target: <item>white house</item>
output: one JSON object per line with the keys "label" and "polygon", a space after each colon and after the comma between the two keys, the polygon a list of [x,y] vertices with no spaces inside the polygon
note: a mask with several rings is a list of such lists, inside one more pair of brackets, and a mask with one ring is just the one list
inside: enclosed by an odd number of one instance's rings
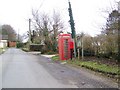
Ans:
{"label": "white house", "polygon": [[6,48],[7,46],[7,40],[0,40],[0,48]]}
{"label": "white house", "polygon": [[7,35],[4,36],[0,35],[0,48],[6,48],[8,45],[7,38],[6,40],[7,36]]}

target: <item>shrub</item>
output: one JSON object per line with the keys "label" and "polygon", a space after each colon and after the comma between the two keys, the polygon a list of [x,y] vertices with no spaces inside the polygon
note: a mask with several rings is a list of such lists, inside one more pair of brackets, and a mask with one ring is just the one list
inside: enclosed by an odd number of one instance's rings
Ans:
{"label": "shrub", "polygon": [[18,42],[16,46],[18,47],[16,48],[22,48],[24,45],[24,43],[20,43]]}

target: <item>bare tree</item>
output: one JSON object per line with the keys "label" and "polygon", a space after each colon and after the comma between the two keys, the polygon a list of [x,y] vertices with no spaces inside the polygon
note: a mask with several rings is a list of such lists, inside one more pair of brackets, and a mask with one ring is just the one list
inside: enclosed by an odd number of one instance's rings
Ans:
{"label": "bare tree", "polygon": [[56,12],[54,9],[52,17],[51,24],[53,28],[53,32],[52,36],[53,34],[52,39],[53,47],[53,51],[56,51],[57,49],[57,37],[60,31],[61,32],[64,28],[64,24],[59,12]]}
{"label": "bare tree", "polygon": [[47,49],[54,51],[58,50],[57,49],[57,38],[56,40],[58,33],[59,35],[59,31],[61,31],[64,27],[63,21],[62,20],[60,16],[60,13],[54,11],[52,16],[51,17],[50,19],[50,15],[49,15],[45,13],[40,13],[40,14],[34,10],[32,10],[33,20],[34,18],[33,22],[34,28],[37,34],[37,37],[35,38],[39,38],[40,41],[41,42],[39,43],[44,42],[45,46],[46,44]]}

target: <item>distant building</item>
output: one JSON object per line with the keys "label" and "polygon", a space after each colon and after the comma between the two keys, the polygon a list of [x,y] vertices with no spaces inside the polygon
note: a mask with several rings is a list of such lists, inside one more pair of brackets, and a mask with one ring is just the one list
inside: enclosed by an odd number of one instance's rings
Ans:
{"label": "distant building", "polygon": [[0,48],[6,48],[8,45],[8,40],[6,39],[8,39],[7,35],[0,35]]}
{"label": "distant building", "polygon": [[16,41],[10,41],[8,40],[8,36],[6,35],[0,35],[0,48],[12,47],[16,47]]}
{"label": "distant building", "polygon": [[8,47],[16,47],[16,41],[8,41]]}

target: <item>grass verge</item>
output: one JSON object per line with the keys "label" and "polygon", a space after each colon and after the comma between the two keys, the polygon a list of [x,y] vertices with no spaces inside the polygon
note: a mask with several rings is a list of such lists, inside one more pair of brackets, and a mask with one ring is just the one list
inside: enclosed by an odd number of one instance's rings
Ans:
{"label": "grass verge", "polygon": [[29,52],[29,49],[27,48],[22,48],[23,51],[28,52]]}
{"label": "grass verge", "polygon": [[0,48],[0,54],[2,54],[3,50],[4,49]]}
{"label": "grass verge", "polygon": [[52,59],[54,61],[58,61],[59,60],[59,56],[57,55],[55,56],[53,56]]}
{"label": "grass verge", "polygon": [[[117,78],[119,74],[120,76],[120,68],[117,66],[109,66],[105,64],[101,64],[97,62],[89,61],[83,61],[74,59],[72,60],[67,60],[67,63],[70,64],[74,65],[75,66],[85,67],[85,68],[98,72],[109,75],[109,77],[117,76]],[[54,56],[53,55],[52,60],[55,61],[59,60],[59,56],[57,55],[58,56]],[[110,76],[111,75],[113,76]]]}
{"label": "grass verge", "polygon": [[0,54],[3,54],[6,50],[8,48],[0,48]]}
{"label": "grass verge", "polygon": [[101,64],[96,62],[90,61],[80,61],[76,60],[76,61],[71,60],[73,61],[68,61],[68,63],[72,64],[83,67],[93,70],[99,72],[106,73],[104,74],[118,75],[119,74],[120,76],[120,68],[118,66],[114,66],[113,68],[113,66],[109,66],[105,64]]}

